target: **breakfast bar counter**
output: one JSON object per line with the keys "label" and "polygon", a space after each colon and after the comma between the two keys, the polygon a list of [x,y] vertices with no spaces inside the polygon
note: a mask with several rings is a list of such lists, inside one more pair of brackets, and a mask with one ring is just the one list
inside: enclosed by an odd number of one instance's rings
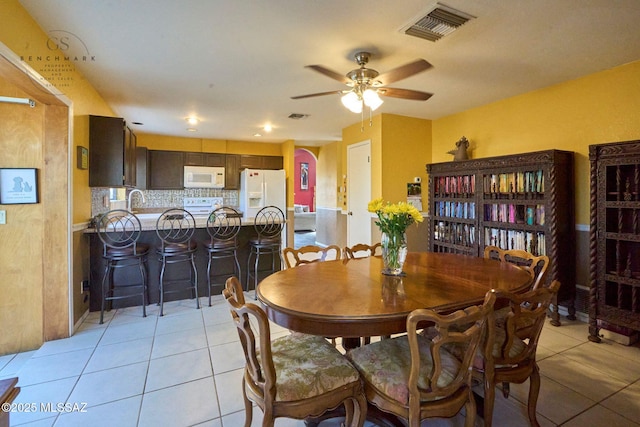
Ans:
{"label": "breakfast bar counter", "polygon": [[[159,214],[137,214],[143,229],[138,242],[150,245],[148,260],[148,281],[149,303],[157,303],[159,299],[159,286],[160,262],[155,249],[161,244],[156,232],[156,221]],[[90,311],[99,311],[101,304],[101,285],[106,263],[102,256],[103,252],[103,245],[95,229],[89,228],[85,231],[90,243]],[[198,249],[196,255],[196,267],[198,275],[198,293],[200,297],[208,295],[207,286],[207,273],[208,253],[203,243],[211,240],[206,228],[207,217],[195,217],[196,223],[196,229],[193,238],[198,244]],[[238,258],[241,270],[240,278],[242,283],[246,284],[246,268],[250,249],[249,240],[256,235],[254,220],[250,218],[242,221],[242,226],[237,236],[238,242]],[[117,284],[126,281],[139,284],[139,274],[132,269],[121,269],[124,271],[116,271],[114,279]],[[228,259],[214,261],[211,272],[233,275],[233,261]],[[189,266],[177,264],[167,271],[167,279],[189,277]],[[140,305],[140,299],[134,297],[120,300],[112,301],[112,307],[116,308]],[[165,295],[165,301],[191,298],[189,287],[185,284],[185,292]],[[220,294],[224,286],[225,277],[216,277],[212,287],[212,295]],[[269,259],[263,259],[260,263],[259,269],[267,268],[271,266]],[[276,269],[280,268],[280,260],[276,258]]]}

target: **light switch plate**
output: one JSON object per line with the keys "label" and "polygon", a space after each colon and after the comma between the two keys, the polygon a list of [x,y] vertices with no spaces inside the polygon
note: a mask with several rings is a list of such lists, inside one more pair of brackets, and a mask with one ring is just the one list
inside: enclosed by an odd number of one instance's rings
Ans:
{"label": "light switch plate", "polygon": [[0,210],[0,224],[6,224],[6,211],[4,210]]}

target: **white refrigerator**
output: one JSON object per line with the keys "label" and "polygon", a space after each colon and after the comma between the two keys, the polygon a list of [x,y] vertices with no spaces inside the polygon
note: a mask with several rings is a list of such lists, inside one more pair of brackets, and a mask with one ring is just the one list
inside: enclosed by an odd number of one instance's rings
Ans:
{"label": "white refrigerator", "polygon": [[240,209],[243,213],[243,219],[253,219],[261,208],[268,206],[276,206],[281,209],[286,219],[286,178],[284,170],[266,170],[246,169],[241,172],[240,191]]}

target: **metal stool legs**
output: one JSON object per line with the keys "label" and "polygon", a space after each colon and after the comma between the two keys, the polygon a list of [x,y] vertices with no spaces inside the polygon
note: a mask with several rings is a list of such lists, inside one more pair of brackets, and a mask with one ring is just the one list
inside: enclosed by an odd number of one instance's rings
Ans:
{"label": "metal stool legs", "polygon": [[[200,310],[197,282],[198,284],[197,272],[195,262],[195,253],[191,253],[189,254],[177,254],[173,256],[162,254],[161,257],[161,265],[159,287],[159,294],[160,316],[164,315],[163,310],[165,289],[165,285],[173,283],[186,281],[183,279],[177,279],[165,282],[164,278],[167,264],[172,264],[189,261],[190,265],[190,273],[189,282],[191,286],[192,295],[196,300],[196,308]],[[179,292],[177,290],[169,292]]]}
{"label": "metal stool legs", "polygon": [[[272,273],[276,271],[275,264],[276,256],[280,256],[279,244],[277,247],[264,247],[252,245],[247,262],[247,273],[246,292],[250,289],[251,278],[253,275],[254,291],[254,299],[257,299],[257,289],[259,278],[259,272],[268,272]],[[259,270],[259,261],[261,256],[271,255],[271,270]],[[253,266],[251,266],[252,255],[254,258]],[[282,259],[280,261],[282,265]]]}
{"label": "metal stool legs", "polygon": [[[115,296],[114,273],[117,268],[130,267],[134,264],[126,262],[131,259],[107,259],[101,286],[101,301],[100,324],[104,323],[104,313],[107,301],[111,301],[115,299],[128,298],[135,295]],[[119,286],[119,288],[125,288],[139,286],[143,287],[142,296],[142,303],[143,317],[146,317],[146,307],[148,299],[147,264],[146,256],[137,258],[137,263],[140,271],[141,279],[141,284]],[[118,264],[123,262],[126,264]]]}
{"label": "metal stool legs", "polygon": [[[235,248],[231,251],[226,251],[219,253],[212,251],[209,252],[209,258],[207,268],[208,290],[208,300],[209,306],[212,306],[211,301],[211,293],[212,279],[211,269],[213,260],[216,259],[234,258],[234,267],[233,276],[240,278],[241,272],[239,262],[237,255],[237,249]],[[213,277],[222,276],[229,276],[226,274],[214,274]]]}

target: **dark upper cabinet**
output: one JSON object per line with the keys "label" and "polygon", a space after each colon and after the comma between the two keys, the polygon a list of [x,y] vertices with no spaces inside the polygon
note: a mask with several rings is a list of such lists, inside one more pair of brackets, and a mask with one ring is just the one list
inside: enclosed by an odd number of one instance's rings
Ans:
{"label": "dark upper cabinet", "polygon": [[90,115],[89,120],[89,187],[112,187],[135,186],[136,182],[136,136],[126,125],[124,119],[114,117],[94,116]]}
{"label": "dark upper cabinet", "polygon": [[149,150],[145,147],[136,147],[136,188],[143,190],[148,189],[148,152]]}
{"label": "dark upper cabinet", "polygon": [[250,155],[240,155],[240,169],[275,169],[273,170],[283,169],[283,156],[272,156]]}
{"label": "dark upper cabinet", "polygon": [[137,186],[137,157],[136,153],[137,145],[137,138],[134,132],[129,127],[125,126],[125,142],[124,147],[125,151],[124,159],[124,163],[125,185],[130,186]]}
{"label": "dark upper cabinet", "polygon": [[148,155],[149,180],[148,185],[148,189],[184,189],[183,181],[184,169],[184,153],[180,151],[149,150]]}
{"label": "dark upper cabinet", "polygon": [[233,190],[234,189],[239,189],[240,185],[240,155],[234,154],[227,154],[225,161],[225,189]]}
{"label": "dark upper cabinet", "polygon": [[[256,169],[283,169],[283,156],[269,156],[190,152],[155,150],[148,150],[145,176],[142,171],[137,175],[146,177],[146,187],[137,187],[157,190],[172,189],[184,189],[184,166],[202,166],[225,167],[225,190],[237,190],[240,186],[240,171],[245,168]],[[138,158],[138,168],[142,167],[142,157]]]}
{"label": "dark upper cabinet", "polygon": [[225,167],[226,155],[217,153],[189,152],[184,152],[184,166],[206,166],[221,167]]}

